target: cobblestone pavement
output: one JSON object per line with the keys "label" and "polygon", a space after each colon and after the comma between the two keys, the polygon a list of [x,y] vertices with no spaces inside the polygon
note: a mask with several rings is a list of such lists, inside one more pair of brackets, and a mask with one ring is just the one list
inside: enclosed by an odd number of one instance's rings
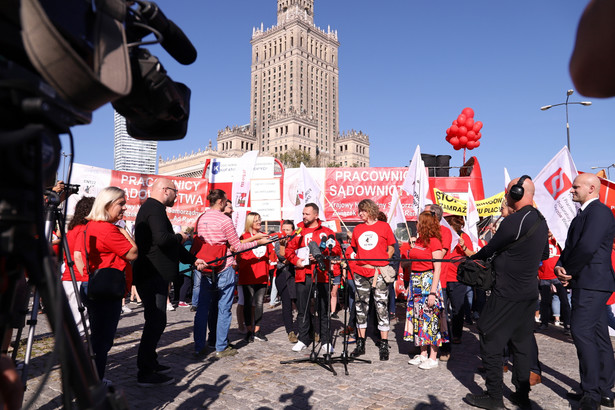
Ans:
{"label": "cobblestone pavement", "polygon": [[[194,315],[187,307],[168,312],[168,325],[159,344],[160,363],[172,366],[176,384],[152,388],[141,388],[136,385],[136,357],[143,319],[143,309],[132,304],[133,313],[122,314],[114,346],[110,352],[106,375],[124,395],[132,409],[193,409],[202,407],[216,409],[397,409],[459,409],[472,408],[461,400],[468,392],[479,393],[485,382],[475,369],[480,365],[478,337],[475,326],[465,326],[461,345],[454,345],[450,360],[431,370],[422,370],[406,363],[414,347],[402,340],[404,309],[398,305],[398,320],[394,325],[394,335],[390,336],[391,356],[389,361],[379,361],[377,348],[370,338],[367,344],[367,355],[360,357],[371,360],[371,364],[350,362],[347,376],[342,363],[333,364],[337,376],[314,363],[280,364],[280,361],[309,357],[308,353],[293,353],[283,327],[280,307],[265,310],[262,329],[270,341],[245,343],[234,319],[229,336],[240,352],[235,356],[216,360],[210,355],[198,361],[193,358],[192,328]],[[576,404],[565,399],[565,392],[578,385],[578,364],[572,340],[564,336],[562,328],[552,326],[545,332],[536,334],[543,370],[542,383],[532,388],[533,409],[567,409]],[[24,403],[33,401],[33,393],[39,385],[50,355],[50,335],[46,321],[42,315],[37,330]],[[56,363],[41,394],[34,403],[33,408],[50,409],[62,407],[60,372]],[[342,352],[342,337],[337,334],[343,323],[335,318],[332,322],[335,338],[335,358]],[[509,371],[505,376],[505,403],[508,408],[516,408],[507,399],[513,388]]]}

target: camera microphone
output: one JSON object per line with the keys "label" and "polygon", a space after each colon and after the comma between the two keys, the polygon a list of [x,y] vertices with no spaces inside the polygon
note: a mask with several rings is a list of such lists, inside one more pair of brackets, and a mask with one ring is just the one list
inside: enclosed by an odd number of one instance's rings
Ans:
{"label": "camera microphone", "polygon": [[161,34],[163,38],[160,44],[175,60],[184,65],[192,64],[197,59],[197,52],[193,45],[181,29],[172,21],[168,19],[160,9],[156,3],[145,1],[137,1],[140,7],[139,11],[141,15],[147,22],[150,26]]}
{"label": "camera microphone", "polygon": [[334,235],[330,234],[326,242],[326,246],[329,250],[331,252],[336,243]]}
{"label": "camera microphone", "polygon": [[290,241],[296,237],[302,230],[302,229],[300,226],[298,229],[294,231],[292,235],[289,236],[288,241]]}
{"label": "camera microphone", "polygon": [[326,270],[326,269],[323,256],[321,252],[317,243],[311,240],[308,244],[309,251],[316,261],[317,265],[318,263],[318,268],[322,271]]}

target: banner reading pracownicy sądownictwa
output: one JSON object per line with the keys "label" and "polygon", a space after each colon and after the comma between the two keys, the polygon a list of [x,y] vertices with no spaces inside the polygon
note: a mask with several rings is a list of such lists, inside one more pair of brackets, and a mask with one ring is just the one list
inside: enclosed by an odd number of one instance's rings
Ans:
{"label": "banner reading pracownicy s\u0105downictwa", "polygon": [[125,221],[134,221],[141,205],[149,196],[152,185],[156,179],[163,177],[174,181],[178,189],[177,198],[174,206],[166,210],[173,226],[193,226],[197,218],[205,209],[205,202],[207,190],[207,181],[199,178],[188,178],[143,174],[112,170],[79,164],[74,164],[70,184],[80,184],[79,193],[70,197],[67,205],[69,215],[73,215],[76,202],[84,196],[90,196],[94,197],[104,188],[108,186],[116,186],[126,191],[127,209],[124,215]]}

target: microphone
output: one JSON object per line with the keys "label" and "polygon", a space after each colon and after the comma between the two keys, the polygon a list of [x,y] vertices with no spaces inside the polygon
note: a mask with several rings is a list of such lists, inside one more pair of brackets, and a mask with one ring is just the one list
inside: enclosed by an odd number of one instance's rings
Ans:
{"label": "microphone", "polygon": [[140,14],[144,17],[148,24],[162,35],[161,45],[175,60],[184,65],[192,64],[197,59],[197,52],[193,45],[188,38],[179,27],[165,16],[156,3],[145,1],[139,1],[140,10]]}
{"label": "microphone", "polygon": [[319,248],[321,251],[326,250],[326,237],[322,237],[321,240],[320,245],[319,243]]}
{"label": "microphone", "polygon": [[312,241],[310,241],[308,245],[308,246],[310,253],[314,258],[315,259],[319,269],[322,271],[326,270],[326,269],[323,256],[316,242]]}
{"label": "microphone", "polygon": [[332,234],[330,234],[326,242],[326,246],[328,247],[329,251],[333,251],[332,250],[335,245],[336,244],[334,235]]}
{"label": "microphone", "polygon": [[290,241],[296,237],[302,230],[302,229],[300,226],[293,234],[289,236],[288,241]]}

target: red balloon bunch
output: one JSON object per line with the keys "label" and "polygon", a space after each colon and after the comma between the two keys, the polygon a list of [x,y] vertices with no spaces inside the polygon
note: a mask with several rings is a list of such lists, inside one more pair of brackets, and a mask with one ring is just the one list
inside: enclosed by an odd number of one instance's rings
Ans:
{"label": "red balloon bunch", "polygon": [[446,131],[446,141],[448,142],[457,150],[464,148],[471,150],[480,146],[480,139],[482,135],[480,131],[483,125],[482,121],[474,121],[474,109],[467,107],[462,110],[462,112]]}

